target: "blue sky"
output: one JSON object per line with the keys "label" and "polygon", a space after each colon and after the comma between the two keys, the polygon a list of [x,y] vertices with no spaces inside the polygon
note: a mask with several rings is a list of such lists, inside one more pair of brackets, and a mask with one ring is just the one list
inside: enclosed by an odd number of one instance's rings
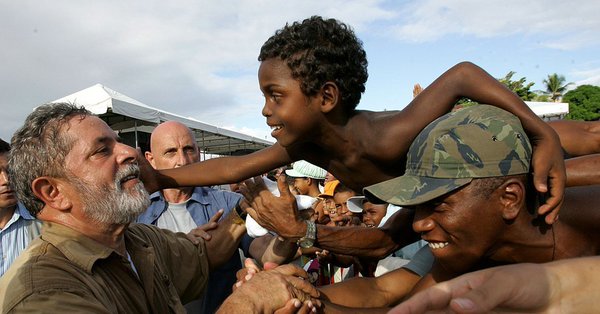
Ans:
{"label": "blue sky", "polygon": [[99,83],[154,107],[222,127],[269,139],[269,131],[260,112],[263,100],[257,83],[258,51],[265,40],[286,23],[317,15],[336,18],[352,26],[365,45],[369,62],[369,81],[359,109],[372,110],[401,109],[411,100],[413,84],[418,83],[425,87],[451,66],[465,60],[474,62],[496,77],[502,77],[510,71],[516,71],[515,78],[525,77],[535,84],[533,89],[543,89],[542,80],[552,73],[563,74],[570,83],[600,85],[600,1],[588,0],[560,1],[553,0],[505,1],[448,0],[397,1],[360,0],[356,1],[276,1],[272,0],[250,1],[116,1],[64,0],[42,1],[21,0],[0,2],[0,56],[3,64],[0,73],[0,138],[8,139],[34,107]]}

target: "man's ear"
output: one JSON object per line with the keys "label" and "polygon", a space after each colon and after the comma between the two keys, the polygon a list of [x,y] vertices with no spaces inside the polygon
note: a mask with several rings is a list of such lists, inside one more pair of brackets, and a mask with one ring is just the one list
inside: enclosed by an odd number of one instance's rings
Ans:
{"label": "man's ear", "polygon": [[145,157],[146,159],[151,165],[155,170],[156,168],[156,167],[154,163],[154,160],[153,155],[150,151],[146,151],[145,153]]}
{"label": "man's ear", "polygon": [[500,197],[500,201],[503,206],[502,211],[502,215],[505,220],[514,220],[518,215],[525,205],[525,199],[526,195],[525,191],[525,187],[522,181],[514,178],[511,178],[504,182],[499,189]]}
{"label": "man's ear", "polygon": [[63,191],[62,186],[62,182],[56,178],[48,177],[40,177],[32,180],[32,190],[35,196],[48,206],[62,211],[70,209],[72,206],[72,202],[68,197]]}
{"label": "man's ear", "polygon": [[321,106],[321,110],[323,113],[327,113],[331,111],[338,105],[340,100],[339,89],[337,85],[333,82],[328,81],[323,85],[321,89],[321,93],[323,98]]}

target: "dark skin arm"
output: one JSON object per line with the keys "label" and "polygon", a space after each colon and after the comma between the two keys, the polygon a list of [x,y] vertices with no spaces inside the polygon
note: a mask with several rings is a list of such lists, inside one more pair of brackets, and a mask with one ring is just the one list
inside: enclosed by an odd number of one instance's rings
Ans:
{"label": "dark skin arm", "polygon": [[598,172],[600,168],[600,154],[594,154],[592,155],[582,156],[565,160],[565,164],[567,169],[567,180],[566,184],[569,188],[571,186],[594,185],[600,184],[600,176]]}
{"label": "dark skin arm", "polygon": [[[412,229],[413,212],[408,210],[402,210],[393,215],[382,228],[369,228],[354,226],[341,227],[317,225],[317,247],[337,253],[379,259],[383,258],[398,248],[417,241],[419,237]],[[247,212],[264,227],[291,241],[296,241],[306,234],[306,223],[299,218],[295,199],[289,190],[283,176],[278,179],[278,186],[281,196],[277,197],[267,190],[261,178],[256,176],[253,180],[246,180],[241,191],[250,205]]]}
{"label": "dark skin arm", "polygon": [[534,185],[537,191],[542,193],[549,192],[549,196],[546,201],[537,211],[541,214],[547,214],[546,223],[554,223],[563,198],[566,175],[559,138],[550,126],[535,115],[531,109],[516,95],[478,66],[468,62],[462,62],[451,68],[420,93],[403,111],[403,123],[395,123],[400,128],[412,128],[413,130],[396,131],[392,130],[391,134],[405,134],[410,140],[396,145],[406,144],[403,151],[407,151],[412,139],[431,121],[430,117],[438,117],[448,112],[460,97],[466,97],[478,102],[490,104],[508,111],[518,116],[534,147],[532,162],[534,174]]}
{"label": "dark skin arm", "polygon": [[266,234],[253,240],[249,249],[251,256],[255,258],[262,265],[269,262],[281,265],[290,261],[294,258],[298,248],[296,242],[289,241],[270,234]]}
{"label": "dark skin arm", "polygon": [[325,312],[329,313],[331,303],[341,306],[359,308],[381,308],[393,306],[402,300],[411,291],[413,287],[419,280],[420,276],[404,268],[400,268],[378,277],[355,277],[342,282],[331,285],[320,287],[321,299],[327,300],[329,303],[325,303]]}
{"label": "dark skin arm", "polygon": [[555,130],[559,137],[562,146],[568,155],[573,157],[586,155],[600,153],[600,121],[584,121],[561,120],[557,121],[551,121],[547,123]]}
{"label": "dark skin arm", "polygon": [[215,158],[177,168],[160,170],[161,171],[154,170],[150,164],[144,158],[140,159],[140,166],[142,170],[142,179],[147,190],[151,193],[161,189],[186,186],[207,186],[230,183],[239,182],[251,177],[262,174],[281,166],[289,164],[293,161],[286,150],[276,143],[274,145],[247,155]]}

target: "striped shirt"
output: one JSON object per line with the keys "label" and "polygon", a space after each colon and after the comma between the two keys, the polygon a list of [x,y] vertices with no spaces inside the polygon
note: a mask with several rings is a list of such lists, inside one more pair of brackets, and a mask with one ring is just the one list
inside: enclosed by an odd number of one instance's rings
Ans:
{"label": "striped shirt", "polygon": [[21,203],[18,203],[16,208],[11,218],[2,230],[0,228],[0,277],[5,273],[20,253],[25,250],[31,241],[39,236],[40,232],[41,223],[34,218],[30,214]]}

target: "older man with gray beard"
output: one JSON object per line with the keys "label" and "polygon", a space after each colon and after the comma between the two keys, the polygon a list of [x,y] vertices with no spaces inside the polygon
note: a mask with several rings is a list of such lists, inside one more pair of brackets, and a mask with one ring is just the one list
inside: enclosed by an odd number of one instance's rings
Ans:
{"label": "older man with gray beard", "polygon": [[[97,313],[185,313],[182,302],[197,299],[205,288],[209,272],[227,260],[210,246],[234,245],[230,238],[246,231],[244,227],[236,223],[236,211],[226,217],[213,235],[212,241],[194,244],[182,233],[174,233],[151,226],[131,223],[148,205],[148,194],[139,178],[138,155],[135,149],[121,143],[113,130],[105,123],[82,108],[67,104],[43,105],[28,116],[23,127],[16,132],[13,138],[9,170],[18,198],[22,200],[33,215],[44,222],[42,234],[24,251],[0,280],[0,312]],[[278,270],[267,272],[263,281],[270,284],[238,288],[225,305],[228,311],[245,312],[271,312],[284,306],[298,304],[297,299],[306,300],[318,293],[302,280],[293,275],[303,275],[300,270],[282,266]]]}

